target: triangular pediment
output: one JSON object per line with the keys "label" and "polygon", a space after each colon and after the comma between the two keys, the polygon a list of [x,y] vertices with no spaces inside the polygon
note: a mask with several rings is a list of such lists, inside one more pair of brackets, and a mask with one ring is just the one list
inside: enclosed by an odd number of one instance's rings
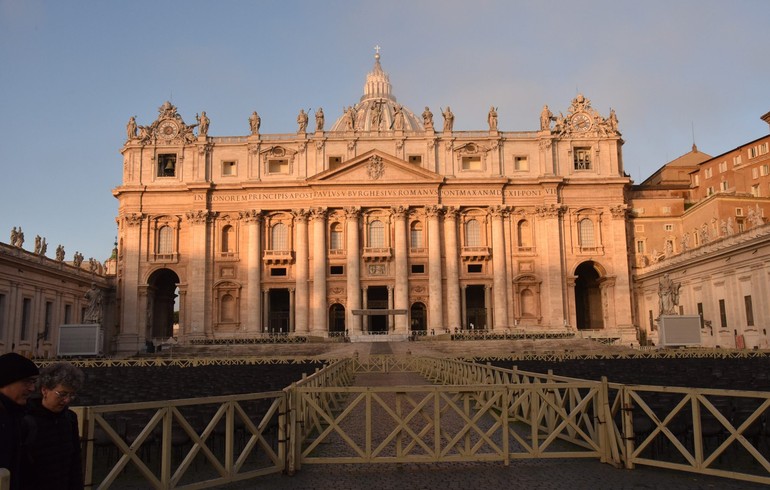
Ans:
{"label": "triangular pediment", "polygon": [[396,183],[439,183],[444,179],[441,175],[418,166],[404,161],[394,156],[378,150],[371,150],[346,162],[339,167],[322,172],[308,179],[308,184],[368,184],[385,183],[389,184]]}

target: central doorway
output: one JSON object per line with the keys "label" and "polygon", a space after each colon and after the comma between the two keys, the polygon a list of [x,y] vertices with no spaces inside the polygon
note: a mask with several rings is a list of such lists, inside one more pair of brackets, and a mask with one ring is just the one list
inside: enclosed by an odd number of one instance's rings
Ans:
{"label": "central doorway", "polygon": [[471,330],[485,330],[487,327],[487,315],[485,297],[486,289],[484,285],[469,285],[465,287],[466,311],[466,316],[464,328]]}
{"label": "central doorway", "polygon": [[290,293],[288,289],[270,289],[268,296],[268,333],[288,333],[290,324]]}
{"label": "central doorway", "polygon": [[[369,286],[367,289],[367,310],[379,309],[388,310],[388,290],[387,286]],[[388,316],[385,312],[381,315],[370,313],[367,317],[367,330],[371,333],[388,333]]]}

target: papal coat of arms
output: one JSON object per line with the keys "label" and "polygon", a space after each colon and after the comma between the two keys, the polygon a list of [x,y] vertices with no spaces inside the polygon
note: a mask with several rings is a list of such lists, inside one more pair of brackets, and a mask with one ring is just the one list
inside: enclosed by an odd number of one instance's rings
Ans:
{"label": "papal coat of arms", "polygon": [[375,155],[370,158],[367,167],[368,176],[373,180],[376,180],[382,177],[384,173],[384,164],[382,158],[379,156]]}

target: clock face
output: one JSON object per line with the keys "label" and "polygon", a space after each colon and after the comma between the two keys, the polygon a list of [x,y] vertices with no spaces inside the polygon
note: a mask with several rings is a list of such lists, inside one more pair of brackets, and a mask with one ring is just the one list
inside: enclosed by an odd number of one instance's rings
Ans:
{"label": "clock face", "polygon": [[574,130],[579,131],[587,131],[591,126],[591,121],[587,114],[583,113],[576,113],[571,119],[571,124]]}
{"label": "clock face", "polygon": [[163,121],[158,127],[157,133],[159,137],[169,140],[174,138],[178,133],[178,126],[172,121]]}

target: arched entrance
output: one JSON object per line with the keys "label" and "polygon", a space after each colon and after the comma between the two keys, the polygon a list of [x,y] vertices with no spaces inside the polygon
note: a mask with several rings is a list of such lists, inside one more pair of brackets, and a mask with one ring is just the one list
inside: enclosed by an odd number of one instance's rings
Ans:
{"label": "arched entrance", "polygon": [[180,280],[177,274],[173,271],[169,269],[159,269],[151,274],[148,280],[147,303],[147,339],[159,338],[166,339],[173,336],[174,314],[177,286]]}
{"label": "arched entrance", "polygon": [[345,307],[338,303],[334,303],[336,304],[332,304],[329,310],[329,333],[345,333]]}
{"label": "arched entrance", "polygon": [[426,305],[420,302],[416,302],[411,306],[410,313],[410,330],[413,331],[424,332],[427,330],[426,311]]}
{"label": "arched entrance", "polygon": [[602,300],[601,289],[599,284],[600,280],[600,274],[597,269],[597,265],[592,260],[581,264],[576,268],[575,293],[576,321],[578,329],[600,329],[604,327],[603,321]]}
{"label": "arched entrance", "polygon": [[[372,310],[379,310],[377,309],[387,310],[388,306],[388,290],[386,286],[369,286],[366,291],[367,299],[367,309]],[[375,314],[370,312],[368,316],[368,331],[371,333],[378,333],[383,334],[388,332],[388,319],[387,312],[381,315]]]}

